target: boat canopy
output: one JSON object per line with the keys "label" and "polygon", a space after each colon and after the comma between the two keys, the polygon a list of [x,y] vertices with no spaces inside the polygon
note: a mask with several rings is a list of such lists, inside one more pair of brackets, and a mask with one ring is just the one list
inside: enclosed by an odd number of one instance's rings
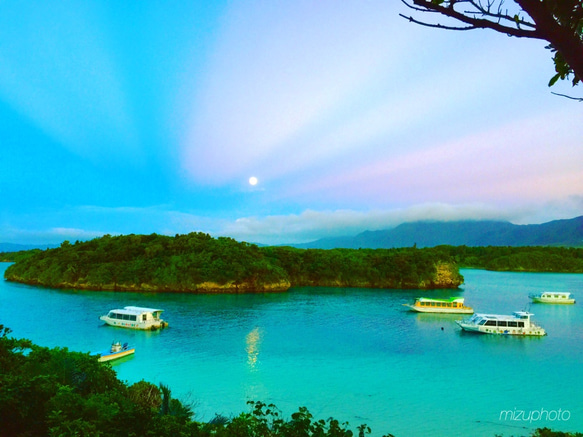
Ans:
{"label": "boat canopy", "polygon": [[115,309],[110,311],[118,314],[137,315],[135,316],[140,315],[144,313],[160,313],[164,310],[160,309],[155,309],[142,307],[128,306],[127,306],[122,309]]}
{"label": "boat canopy", "polygon": [[512,313],[514,315],[508,315],[486,314],[474,314],[471,318],[471,320],[483,319],[494,320],[506,320],[527,319],[535,314],[524,311],[517,311]]}
{"label": "boat canopy", "polygon": [[451,303],[455,302],[462,303],[464,302],[464,298],[458,297],[453,297],[445,299],[441,299],[431,298],[419,297],[421,298],[417,298],[417,301],[422,302],[442,302]]}

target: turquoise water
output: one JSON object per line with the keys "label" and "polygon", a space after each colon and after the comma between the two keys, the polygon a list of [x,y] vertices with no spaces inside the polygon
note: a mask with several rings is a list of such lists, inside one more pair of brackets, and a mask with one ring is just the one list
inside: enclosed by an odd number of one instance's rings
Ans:
{"label": "turquoise water", "polygon": [[[121,379],[131,383],[143,380],[170,385],[174,396],[193,404],[197,420],[211,420],[215,413],[231,416],[248,410],[247,399],[276,404],[286,417],[305,405],[317,419],[333,418],[349,422],[352,429],[365,422],[377,437],[389,432],[399,437],[527,435],[537,427],[547,426],[557,430],[583,431],[583,275],[560,274],[504,273],[463,269],[466,282],[459,291],[426,292],[393,290],[298,288],[279,294],[227,295],[173,295],[49,290],[0,281],[0,323],[12,328],[13,336],[28,338],[43,346],[64,346],[82,352],[102,350],[116,339],[136,346],[135,355],[116,362],[113,366]],[[530,306],[535,318],[549,333],[543,338],[500,337],[461,332],[454,321],[461,316],[410,313],[402,305],[423,294],[438,297],[461,296],[479,312],[508,313],[529,307],[528,294],[546,290],[573,291],[580,300],[576,305],[563,306],[536,304]],[[128,305],[162,308],[171,327],[159,332],[140,332],[104,326],[97,317],[110,309]],[[1,275],[8,265],[0,264]]]}

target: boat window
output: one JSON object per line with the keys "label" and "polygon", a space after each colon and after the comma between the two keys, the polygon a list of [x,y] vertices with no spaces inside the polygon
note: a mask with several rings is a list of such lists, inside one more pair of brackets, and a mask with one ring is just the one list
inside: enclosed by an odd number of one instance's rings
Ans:
{"label": "boat window", "polygon": [[524,326],[524,322],[516,322],[518,323],[518,327],[519,327],[523,328]]}
{"label": "boat window", "polygon": [[142,315],[142,320],[145,321],[147,320],[147,315],[145,314]]}
{"label": "boat window", "polygon": [[518,327],[518,322],[514,321],[508,321],[508,327]]}
{"label": "boat window", "polygon": [[136,315],[130,315],[130,320],[132,321],[136,321],[137,317]]}
{"label": "boat window", "polygon": [[110,318],[115,318],[115,313],[111,312],[108,314],[109,319]]}
{"label": "boat window", "polygon": [[496,326],[496,320],[490,320],[486,321],[485,325],[488,326]]}
{"label": "boat window", "polygon": [[129,316],[128,314],[124,314],[123,316],[123,320],[129,320]]}
{"label": "boat window", "polygon": [[498,321],[498,326],[501,327],[506,327],[507,325],[507,321]]}
{"label": "boat window", "polygon": [[484,319],[482,320],[477,324],[481,325],[484,325],[487,321]]}
{"label": "boat window", "polygon": [[122,319],[122,315],[117,313],[114,313],[113,317],[111,318]]}

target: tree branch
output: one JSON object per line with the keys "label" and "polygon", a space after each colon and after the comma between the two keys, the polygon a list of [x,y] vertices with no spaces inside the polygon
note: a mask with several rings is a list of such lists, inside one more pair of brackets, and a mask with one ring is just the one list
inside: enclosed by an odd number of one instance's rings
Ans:
{"label": "tree branch", "polygon": [[[443,29],[456,30],[491,29],[512,36],[524,38],[546,39],[537,29],[534,24],[519,18],[518,15],[513,16],[501,13],[499,7],[496,13],[491,12],[492,3],[488,3],[487,7],[482,6],[481,2],[477,2],[470,0],[452,0],[445,6],[435,3],[430,0],[413,0],[414,5],[409,3],[405,0],[400,0],[409,8],[421,12],[429,12],[438,13],[449,17],[461,22],[470,25],[466,27],[447,26],[438,23],[434,24],[414,19],[413,17],[400,14],[399,15],[414,23],[431,27]],[[469,3],[475,10],[461,12],[455,9],[455,4]],[[515,27],[501,24],[502,21],[514,23]],[[477,18],[478,14],[498,21],[494,21],[483,18]],[[520,27],[521,25],[533,29],[527,30]]]}
{"label": "tree branch", "polygon": [[533,19],[537,25],[537,29],[544,38],[551,43],[553,47],[561,53],[574,74],[579,80],[583,80],[583,43],[580,29],[572,29],[568,26],[562,25],[544,3],[539,0],[515,0]]}
{"label": "tree branch", "polygon": [[411,22],[423,26],[447,30],[454,30],[458,31],[473,30],[478,28],[474,26],[463,27],[449,26],[439,24],[433,24],[420,21],[415,19],[411,16],[408,16],[401,14],[398,15],[410,21]]}
{"label": "tree branch", "polygon": [[568,95],[552,92],[551,93],[558,96],[567,98],[573,100],[581,102],[583,102],[583,98],[579,98],[570,96]]}
{"label": "tree branch", "polygon": [[546,48],[554,52],[553,60],[557,74],[550,79],[549,86],[553,85],[559,79],[567,79],[573,73],[573,87],[583,80],[583,0],[513,0],[510,11],[503,8],[505,0],[401,0],[409,9],[421,13],[435,13],[453,19],[458,25],[445,25],[441,23],[423,21],[410,16],[398,14],[402,17],[418,25],[449,30],[460,30],[489,29],[514,37],[544,40],[550,43]]}

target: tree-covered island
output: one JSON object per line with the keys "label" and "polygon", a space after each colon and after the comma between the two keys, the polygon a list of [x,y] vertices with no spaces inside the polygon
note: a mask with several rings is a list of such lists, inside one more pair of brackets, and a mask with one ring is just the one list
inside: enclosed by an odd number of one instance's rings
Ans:
{"label": "tree-covered island", "polygon": [[439,248],[365,249],[300,249],[289,247],[262,247],[225,237],[213,238],[203,233],[191,233],[172,237],[154,234],[149,235],[105,236],[89,241],[71,244],[65,241],[56,249],[30,251],[16,258],[16,262],[5,271],[5,278],[10,281],[55,288],[107,290],[174,292],[251,292],[284,291],[293,286],[366,287],[372,288],[420,289],[456,288],[464,282],[451,255]]}
{"label": "tree-covered island", "polygon": [[293,286],[357,287],[404,289],[440,289],[457,288],[464,282],[458,268],[475,268],[498,271],[572,273],[583,273],[583,248],[531,246],[512,247],[508,246],[473,247],[469,246],[440,246],[428,248],[360,249],[301,249],[284,246],[263,247],[223,237],[215,239],[204,233],[191,233],[172,237],[154,234],[148,235],[106,236],[85,242],[63,242],[59,248],[0,254],[0,261],[16,262],[5,271],[6,280],[47,287],[101,290],[219,293],[230,293],[284,291]]}

